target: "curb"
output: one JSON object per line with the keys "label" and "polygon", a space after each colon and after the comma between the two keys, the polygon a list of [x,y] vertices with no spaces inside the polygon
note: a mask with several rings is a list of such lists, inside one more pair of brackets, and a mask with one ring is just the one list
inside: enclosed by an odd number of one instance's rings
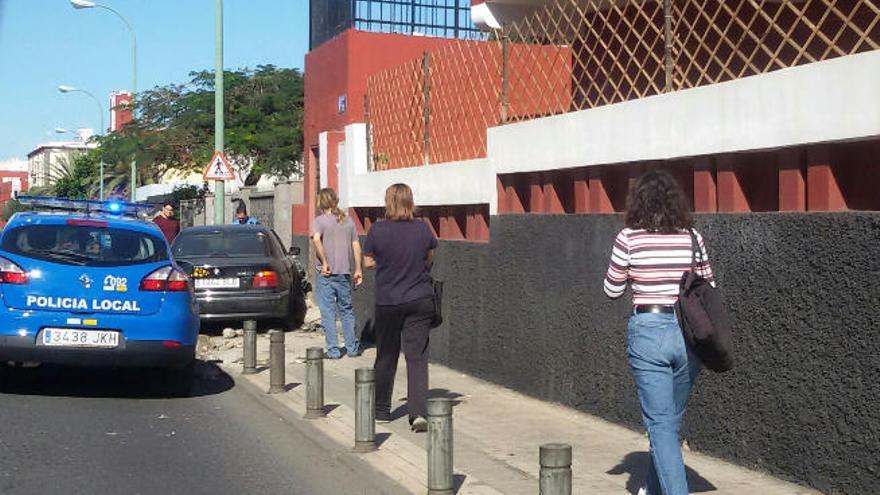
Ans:
{"label": "curb", "polygon": [[[286,419],[290,418],[291,425],[310,435],[318,432],[334,445],[327,445],[328,449],[338,452],[340,460],[355,467],[368,467],[396,483],[410,493],[427,493],[427,455],[426,450],[386,428],[381,424],[376,425],[377,440],[383,437],[375,451],[368,453],[358,453],[354,451],[354,411],[349,407],[325,394],[325,404],[335,406],[321,419],[303,419],[306,407],[304,383],[297,383],[284,394],[268,394],[268,373],[262,371],[252,375],[241,375],[240,367],[224,363],[219,366],[250,394]],[[455,493],[459,495],[504,495],[459,469],[454,469],[456,477],[465,479]],[[289,376],[288,382],[301,380],[302,376],[299,369],[288,366]]]}

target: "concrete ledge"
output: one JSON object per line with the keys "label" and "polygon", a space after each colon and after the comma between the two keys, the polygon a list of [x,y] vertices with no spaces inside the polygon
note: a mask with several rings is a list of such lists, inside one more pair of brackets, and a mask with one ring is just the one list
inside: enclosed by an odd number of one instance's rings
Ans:
{"label": "concrete ledge", "polygon": [[849,140],[880,135],[880,93],[876,88],[880,75],[880,51],[872,51],[722,83],[488,129],[488,154],[497,173],[511,173],[672,158],[750,150],[769,149],[809,143]]}

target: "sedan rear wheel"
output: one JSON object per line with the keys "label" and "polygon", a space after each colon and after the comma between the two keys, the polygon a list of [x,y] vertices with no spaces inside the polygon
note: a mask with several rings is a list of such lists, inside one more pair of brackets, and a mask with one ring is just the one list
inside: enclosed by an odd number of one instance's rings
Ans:
{"label": "sedan rear wheel", "polygon": [[300,328],[304,322],[307,308],[306,307],[305,297],[301,287],[300,287],[298,283],[296,288],[291,289],[288,304],[288,312],[283,322],[286,330],[295,330]]}

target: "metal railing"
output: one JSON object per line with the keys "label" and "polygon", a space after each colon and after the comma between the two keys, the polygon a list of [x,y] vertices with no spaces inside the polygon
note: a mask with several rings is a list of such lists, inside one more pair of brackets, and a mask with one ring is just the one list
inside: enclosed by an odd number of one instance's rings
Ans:
{"label": "metal railing", "polygon": [[485,157],[487,127],[602,106],[678,90],[708,85],[880,48],[880,2],[869,0],[721,0],[553,0],[502,31],[492,32],[488,41],[450,40],[444,47],[400,66],[373,75],[367,83],[367,102],[371,167],[378,170]]}

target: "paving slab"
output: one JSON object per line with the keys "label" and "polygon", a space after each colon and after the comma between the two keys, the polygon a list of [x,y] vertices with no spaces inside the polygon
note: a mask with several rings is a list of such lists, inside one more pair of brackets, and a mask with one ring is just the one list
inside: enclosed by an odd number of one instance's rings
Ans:
{"label": "paving slab", "polygon": [[[573,494],[637,494],[648,458],[646,437],[642,434],[570,408],[536,399],[437,364],[431,364],[429,369],[431,396],[453,398],[454,456],[457,491],[460,495],[537,494],[539,473],[538,450],[540,444],[555,442],[572,444],[573,450]],[[406,377],[405,360],[401,357],[395,384],[393,413],[396,419],[390,423],[378,424],[376,430],[380,446],[376,452],[357,455],[414,493],[426,493],[426,434],[410,432],[405,409]],[[685,450],[691,493],[710,492],[717,495],[753,494],[772,495],[805,495],[819,492],[714,458]],[[350,450],[354,444],[354,369],[373,366],[376,349],[367,349],[361,357],[324,360],[326,417],[310,421],[342,450]],[[305,349],[323,346],[323,335],[315,332],[288,332],[286,340],[286,376],[290,391],[269,396],[287,407],[292,415],[304,416],[305,410]],[[230,340],[212,336],[202,347],[204,357],[222,360],[221,366],[237,380],[246,380],[256,390],[269,390],[269,373],[267,369],[255,375],[241,375],[241,336]],[[264,369],[268,363],[269,342],[266,334],[258,337],[258,364]]]}

